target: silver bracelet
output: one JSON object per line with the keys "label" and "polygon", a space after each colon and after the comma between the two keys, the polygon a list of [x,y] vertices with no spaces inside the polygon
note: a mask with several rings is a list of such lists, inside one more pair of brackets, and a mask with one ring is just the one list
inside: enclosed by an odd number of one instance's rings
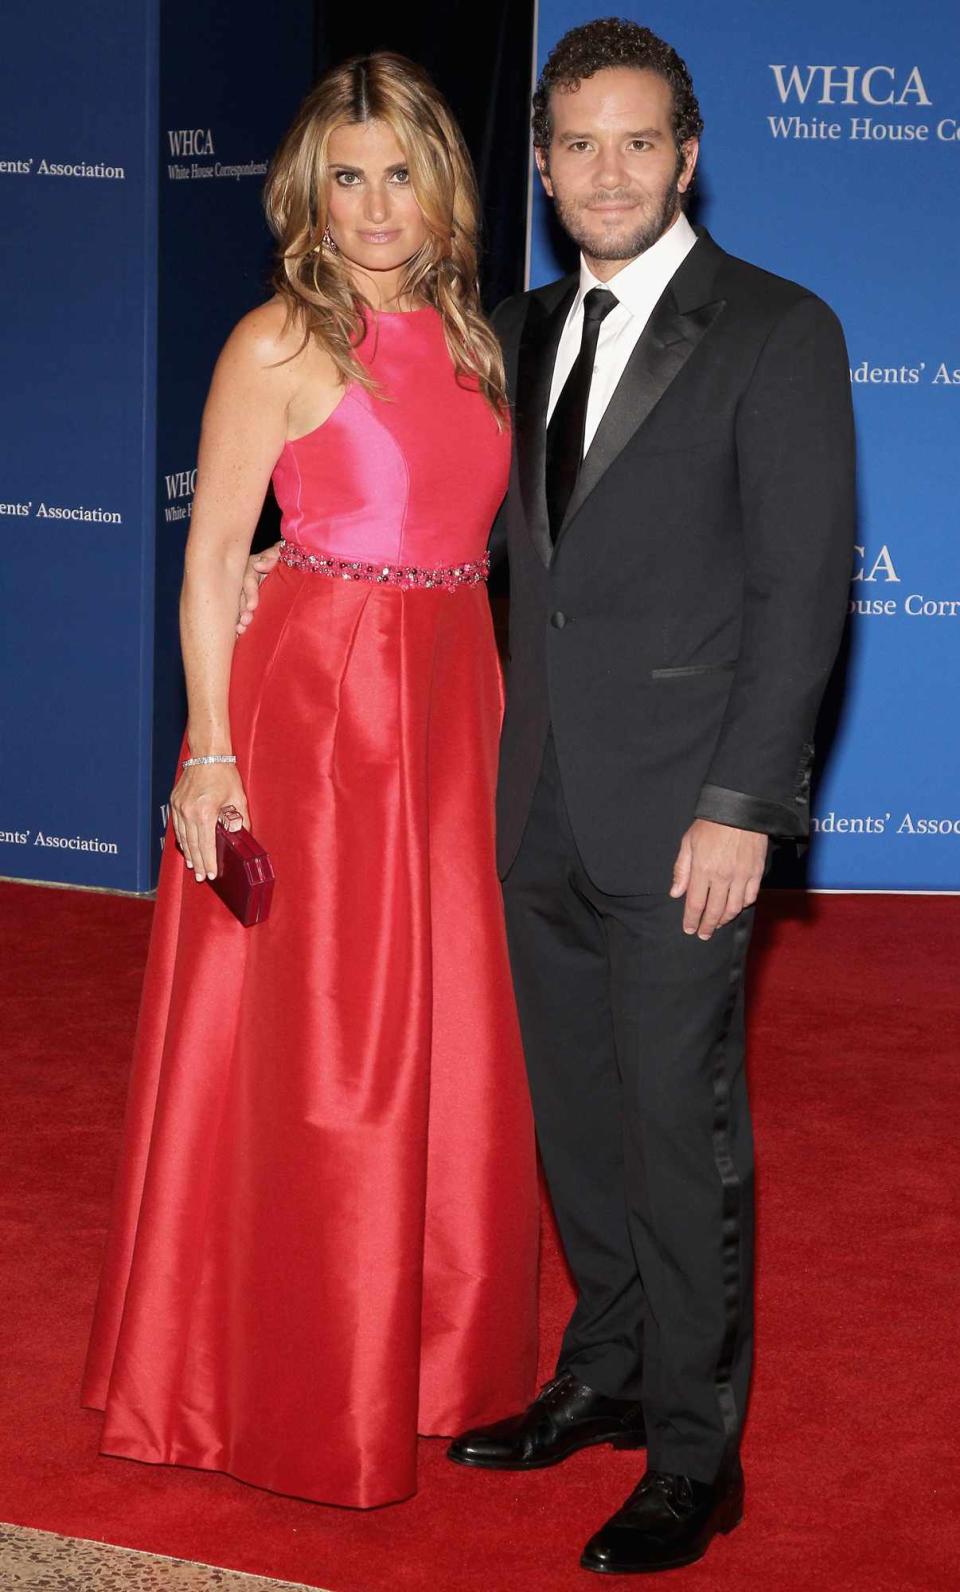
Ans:
{"label": "silver bracelet", "polygon": [[215,755],[195,757],[190,757],[182,762],[183,769],[195,766],[201,766],[217,764],[236,764],[237,760],[236,755]]}

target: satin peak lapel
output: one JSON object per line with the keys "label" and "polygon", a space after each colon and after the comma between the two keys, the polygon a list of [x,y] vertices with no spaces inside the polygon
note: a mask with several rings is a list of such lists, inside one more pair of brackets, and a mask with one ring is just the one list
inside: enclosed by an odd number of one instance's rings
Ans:
{"label": "satin peak lapel", "polygon": [[540,299],[532,298],[522,333],[518,358],[515,412],[515,426],[518,473],[527,527],[544,564],[549,565],[553,549],[550,534],[545,484],[546,440],[546,420],[556,355],[563,328],[577,289],[577,277],[571,277],[552,309],[546,308]]}
{"label": "satin peak lapel", "polygon": [[603,475],[650,414],[726,304],[721,298],[684,313],[678,309],[672,289],[668,287],[652,314],[631,355],[588,450],[557,539],[558,545],[576,514]]}

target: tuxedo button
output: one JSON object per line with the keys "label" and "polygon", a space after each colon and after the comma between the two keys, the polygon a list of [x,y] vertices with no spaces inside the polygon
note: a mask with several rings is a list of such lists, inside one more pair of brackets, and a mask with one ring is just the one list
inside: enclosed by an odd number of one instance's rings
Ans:
{"label": "tuxedo button", "polygon": [[550,622],[554,628],[561,629],[568,623],[567,616],[561,611],[556,611],[551,615]]}

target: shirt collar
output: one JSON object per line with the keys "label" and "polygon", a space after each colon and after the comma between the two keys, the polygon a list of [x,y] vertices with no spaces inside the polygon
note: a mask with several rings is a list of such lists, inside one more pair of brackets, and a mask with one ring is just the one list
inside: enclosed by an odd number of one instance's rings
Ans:
{"label": "shirt collar", "polygon": [[609,282],[602,282],[594,276],[581,255],[579,288],[572,310],[574,315],[581,309],[586,293],[596,287],[607,288],[634,315],[646,320],[681,263],[697,241],[697,234],[682,211],[677,219],[657,241],[623,268]]}

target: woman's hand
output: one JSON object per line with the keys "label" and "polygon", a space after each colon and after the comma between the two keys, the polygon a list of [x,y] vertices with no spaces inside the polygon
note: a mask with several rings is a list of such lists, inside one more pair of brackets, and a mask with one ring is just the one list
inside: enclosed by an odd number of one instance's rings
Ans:
{"label": "woman's hand", "polygon": [[[186,867],[193,870],[198,881],[217,878],[216,825],[223,808],[233,808],[244,826],[249,829],[249,815],[244,789],[235,765],[221,764],[196,765],[183,770],[170,798],[172,820],[177,842],[184,856]],[[231,829],[239,826],[233,821]]]}

